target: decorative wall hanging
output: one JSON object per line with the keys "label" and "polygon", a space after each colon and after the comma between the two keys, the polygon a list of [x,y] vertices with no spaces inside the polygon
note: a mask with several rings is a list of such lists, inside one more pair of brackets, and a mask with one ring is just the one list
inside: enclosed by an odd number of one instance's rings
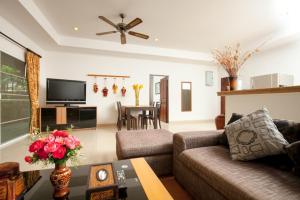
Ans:
{"label": "decorative wall hanging", "polygon": [[121,90],[121,93],[124,98],[126,94],[126,88],[123,86]]}
{"label": "decorative wall hanging", "polygon": [[122,84],[123,86],[121,90],[121,93],[124,98],[126,94],[125,82],[125,78],[122,79]]}
{"label": "decorative wall hanging", "polygon": [[96,94],[98,91],[98,86],[96,81],[97,77],[104,77],[104,86],[102,90],[103,97],[109,96],[108,95],[109,90],[108,90],[106,82],[107,78],[114,78],[114,83],[112,87],[113,93],[116,94],[118,90],[118,87],[116,83],[116,79],[118,78],[122,78],[123,80],[123,86],[121,90],[121,93],[123,97],[124,97],[126,93],[126,90],[125,86],[124,81],[126,78],[130,78],[130,76],[122,75],[116,75],[98,74],[89,74],[86,76],[91,76],[95,78],[95,84],[93,86],[93,90]]}
{"label": "decorative wall hanging", "polygon": [[135,84],[134,83],[133,88],[135,92],[135,105],[138,106],[139,106],[139,97],[140,91],[143,87],[143,85],[141,84]]}
{"label": "decorative wall hanging", "polygon": [[107,78],[104,78],[104,88],[102,90],[103,97],[107,97],[108,95],[108,91],[109,91],[106,86]]}
{"label": "decorative wall hanging", "polygon": [[118,87],[116,83],[116,78],[114,78],[114,83],[112,87],[113,93],[116,94],[118,90]]}
{"label": "decorative wall hanging", "polygon": [[94,93],[97,93],[99,89],[98,88],[97,79],[95,76],[95,83],[93,85],[93,89]]}

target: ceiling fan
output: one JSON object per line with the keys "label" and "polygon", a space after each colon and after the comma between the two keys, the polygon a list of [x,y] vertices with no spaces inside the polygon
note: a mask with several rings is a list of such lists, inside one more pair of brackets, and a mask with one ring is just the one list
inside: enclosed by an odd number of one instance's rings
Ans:
{"label": "ceiling fan", "polygon": [[126,44],[126,37],[125,33],[129,32],[127,33],[130,35],[144,39],[148,39],[149,37],[149,36],[144,34],[132,31],[128,31],[139,24],[143,22],[140,18],[137,18],[130,22],[131,23],[125,24],[123,21],[124,20],[125,16],[122,12],[119,16],[121,17],[122,21],[122,22],[121,22],[117,24],[114,23],[105,17],[103,16],[99,16],[99,20],[100,19],[114,27],[117,30],[113,31],[110,31],[106,32],[96,33],[98,36],[110,34],[117,33],[119,32],[120,34],[121,44]]}

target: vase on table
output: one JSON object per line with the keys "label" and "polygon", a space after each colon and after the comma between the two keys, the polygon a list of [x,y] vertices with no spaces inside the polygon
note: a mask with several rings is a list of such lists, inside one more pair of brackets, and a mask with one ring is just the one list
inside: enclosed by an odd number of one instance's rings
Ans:
{"label": "vase on table", "polygon": [[51,173],[50,178],[52,184],[54,188],[53,198],[56,199],[67,199],[67,197],[70,191],[68,185],[69,187],[69,184],[71,176],[71,169],[68,167],[67,167],[65,162],[60,164],[55,164],[55,168],[53,172]]}
{"label": "vase on table", "polygon": [[136,91],[135,94],[135,105],[138,106],[139,106],[139,91]]}
{"label": "vase on table", "polygon": [[230,90],[237,90],[238,88],[238,78],[236,77],[231,77],[233,76],[229,77],[229,80]]}
{"label": "vase on table", "polygon": [[135,84],[134,83],[133,88],[135,92],[135,105],[138,106],[139,106],[139,97],[140,91],[143,87],[143,85],[141,84]]}
{"label": "vase on table", "polygon": [[55,164],[55,169],[50,175],[50,180],[54,188],[53,199],[68,199],[68,195],[70,191],[68,188],[71,176],[71,169],[66,166],[66,162],[70,159],[74,162],[76,162],[79,151],[82,147],[78,138],[72,135],[68,132],[64,130],[55,130],[51,132],[51,133],[44,137],[43,136],[36,138],[30,145],[28,151],[32,154],[24,157],[25,161],[30,164],[34,164],[40,162],[44,162],[48,163]]}

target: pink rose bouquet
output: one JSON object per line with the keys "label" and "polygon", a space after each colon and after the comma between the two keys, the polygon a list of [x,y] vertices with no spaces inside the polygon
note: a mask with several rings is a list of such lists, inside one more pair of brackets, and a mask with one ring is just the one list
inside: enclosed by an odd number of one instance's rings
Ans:
{"label": "pink rose bouquet", "polygon": [[31,164],[39,161],[43,161],[46,163],[50,163],[61,164],[66,162],[67,160],[75,158],[78,154],[78,152],[81,148],[80,142],[78,138],[69,134],[67,131],[55,130],[45,138],[40,138],[33,142],[29,147],[29,152],[32,153],[32,156],[26,156],[25,161]]}

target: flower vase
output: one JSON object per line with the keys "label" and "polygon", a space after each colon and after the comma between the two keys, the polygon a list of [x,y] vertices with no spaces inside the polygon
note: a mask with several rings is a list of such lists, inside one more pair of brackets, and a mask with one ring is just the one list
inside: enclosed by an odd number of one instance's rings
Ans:
{"label": "flower vase", "polygon": [[135,105],[138,106],[139,106],[139,93],[137,90],[135,93]]}
{"label": "flower vase", "polygon": [[55,168],[53,172],[51,173],[50,178],[52,184],[54,188],[53,198],[56,199],[67,199],[67,197],[69,193],[69,188],[68,188],[71,176],[71,169],[67,167],[65,162],[60,164],[55,164]]}
{"label": "flower vase", "polygon": [[237,90],[238,88],[238,81],[237,77],[229,77],[230,90]]}

